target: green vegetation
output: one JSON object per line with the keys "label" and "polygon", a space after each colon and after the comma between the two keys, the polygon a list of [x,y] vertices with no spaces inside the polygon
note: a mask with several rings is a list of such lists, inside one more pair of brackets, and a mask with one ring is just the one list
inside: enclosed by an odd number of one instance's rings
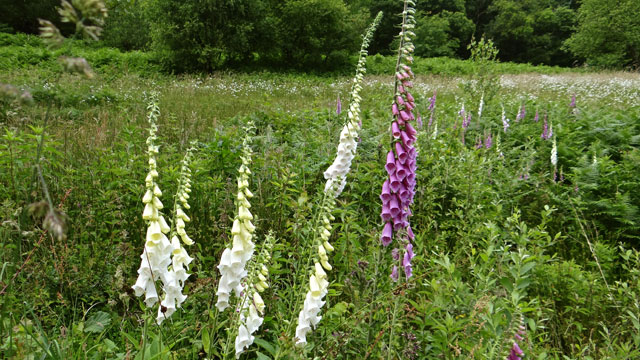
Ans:
{"label": "green vegetation", "polygon": [[[397,0],[238,0],[232,1],[106,0],[109,12],[101,42],[105,45],[127,51],[136,50],[153,51],[158,64],[167,72],[199,72],[241,67],[265,69],[348,73],[354,66],[349,60],[357,51],[360,41],[359,35],[378,12],[383,11],[385,15],[371,45],[370,54],[392,55],[397,47],[394,38],[397,34],[395,15],[402,11],[402,2]],[[423,57],[443,57],[467,59],[470,54],[466,44],[483,36],[493,40],[499,50],[499,61],[564,67],[582,65],[617,69],[638,67],[640,25],[635,14],[639,12],[637,1],[627,0],[616,3],[604,0],[466,0],[444,1],[419,1],[416,5],[416,55]],[[75,32],[74,26],[59,22],[55,8],[60,2],[56,0],[30,0],[0,2],[0,32],[37,33],[39,17],[53,21],[65,36]]]}
{"label": "green vegetation", "polygon": [[[309,355],[343,358],[387,356],[389,345],[398,351],[393,358],[443,358],[501,358],[507,355],[511,319],[523,314],[528,334],[521,347],[532,358],[636,358],[639,341],[640,254],[637,249],[640,199],[638,195],[640,108],[636,75],[614,74],[506,75],[479,120],[474,95],[459,86],[472,78],[417,77],[415,96],[425,125],[419,138],[418,182],[412,226],[416,235],[414,277],[408,288],[394,288],[388,277],[389,267],[379,243],[379,190],[383,174],[384,149],[388,147],[388,105],[392,85],[390,76],[368,76],[362,91],[363,127],[360,146],[346,189],[337,204],[329,294],[323,321],[310,340]],[[0,82],[17,84],[33,92],[34,107],[2,101],[1,164],[6,171],[0,172],[2,284],[8,288],[1,298],[1,357],[18,358],[46,354],[48,358],[125,358],[140,353],[143,311],[131,292],[143,240],[142,199],[145,173],[146,94],[152,90],[160,91],[159,159],[161,189],[172,189],[179,174],[179,162],[190,141],[197,140],[199,149],[194,157],[190,233],[197,245],[191,249],[193,277],[187,280],[185,308],[161,326],[148,325],[148,352],[171,354],[177,358],[199,358],[225,340],[224,324],[216,323],[207,309],[216,290],[218,261],[230,229],[243,123],[249,118],[255,122],[252,210],[259,233],[271,228],[278,236],[271,270],[273,285],[263,293],[267,317],[249,357],[301,353],[290,346],[293,334],[284,334],[289,313],[279,299],[296,298],[289,287],[304,252],[296,250],[310,230],[306,225],[323,185],[322,173],[331,161],[343,119],[334,115],[335,96],[348,93],[350,79],[272,74],[171,78],[99,72],[93,81],[30,67],[1,73]],[[53,201],[68,217],[68,238],[59,241],[44,233],[29,204],[42,200],[40,184],[33,176],[33,166],[43,134],[42,171]],[[552,142],[540,139],[544,113],[552,124],[558,146],[558,182],[554,182],[549,156]],[[458,111],[462,102],[474,115],[462,146]],[[393,307],[395,291],[409,302],[392,323],[387,307]],[[438,92],[434,123],[427,130],[428,96]],[[493,148],[477,150],[473,144],[491,132]],[[499,105],[504,104],[512,125],[504,134]],[[526,119],[514,122],[520,105],[526,105]],[[568,108],[572,94],[577,97],[575,110]],[[397,326],[393,339],[389,340],[390,326]],[[498,133],[502,158],[495,150]],[[532,120],[538,110],[540,122]]]}
{"label": "green vegetation", "polygon": [[[478,1],[426,2],[416,10],[412,0],[405,0],[396,56],[366,53],[382,12],[366,31],[357,59],[351,55],[355,35],[373,7],[394,11],[399,2],[319,0],[205,2],[113,1],[115,20],[106,25],[106,41],[97,43],[108,11],[101,0],[75,0],[58,10],[63,25],[40,19],[42,37],[0,33],[0,285],[0,358],[15,359],[391,359],[640,359],[640,77],[635,73],[603,72],[499,62],[500,52],[521,41],[529,47],[509,49],[501,58],[549,60],[561,54],[577,4],[554,1]],[[610,40],[592,23],[602,4],[584,1],[579,9],[579,29],[566,44],[577,53],[586,49],[582,31],[592,31],[594,38],[630,45],[614,54],[604,45],[585,58],[591,63],[608,66],[632,64],[637,54],[630,26],[617,26]],[[425,56],[469,54],[469,60],[413,56],[415,51]],[[237,71],[176,75],[171,72],[196,72],[222,68]],[[357,64],[355,78],[341,76],[343,68]],[[465,41],[476,28],[494,34]],[[385,27],[374,45],[387,47]],[[416,36],[430,37],[432,43],[413,43]]]}
{"label": "green vegetation", "polygon": [[[99,43],[89,43],[79,40],[67,40],[61,49],[51,50],[47,49],[38,37],[24,34],[16,35],[0,33],[0,70],[7,72],[30,69],[39,72],[45,72],[52,75],[58,72],[62,68],[57,59],[63,55],[84,57],[96,70],[104,75],[115,75],[123,72],[135,74],[142,76],[161,76],[162,67],[160,59],[152,52],[131,51],[123,52],[114,48],[105,47]],[[428,74],[458,76],[467,76],[477,72],[477,65],[472,61],[447,58],[418,58],[415,61],[414,67],[417,73]],[[513,74],[530,73],[551,74],[573,72],[580,72],[585,70],[545,66],[534,66],[527,64],[493,62],[490,66],[493,72],[497,74]],[[391,75],[396,59],[392,56],[378,55],[367,58],[367,73],[377,75]],[[256,70],[255,66],[238,63],[236,71],[247,71]],[[357,58],[349,57],[349,62],[355,65]],[[318,75],[327,74],[319,70]],[[342,70],[338,74],[344,75]]]}

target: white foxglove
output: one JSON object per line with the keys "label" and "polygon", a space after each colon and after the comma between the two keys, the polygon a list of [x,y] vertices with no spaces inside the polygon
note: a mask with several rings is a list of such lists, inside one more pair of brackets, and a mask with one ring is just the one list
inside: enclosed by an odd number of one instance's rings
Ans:
{"label": "white foxglove", "polygon": [[254,218],[249,209],[251,206],[248,200],[253,195],[248,188],[250,171],[248,166],[251,164],[251,138],[250,133],[253,128],[253,124],[249,123],[245,129],[246,133],[243,143],[242,165],[238,169],[239,175],[237,180],[238,188],[236,199],[237,209],[237,215],[235,219],[231,230],[232,238],[231,248],[226,248],[223,252],[218,268],[221,274],[218,286],[216,307],[223,312],[229,305],[230,294],[232,290],[235,292],[236,296],[240,297],[242,292],[241,281],[247,274],[245,267],[252,255],[254,250],[254,245],[252,239],[255,228],[251,221]]}

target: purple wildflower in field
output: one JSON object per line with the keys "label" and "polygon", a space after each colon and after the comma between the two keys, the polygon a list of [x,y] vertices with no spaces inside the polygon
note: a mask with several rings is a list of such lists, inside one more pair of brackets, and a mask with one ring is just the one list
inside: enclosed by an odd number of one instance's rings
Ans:
{"label": "purple wildflower in field", "polygon": [[526,328],[522,323],[523,319],[521,319],[521,323],[518,328],[517,332],[514,335],[515,339],[509,353],[507,360],[521,360],[524,355],[524,353],[518,344],[517,341],[523,341],[525,333]]}
{"label": "purple wildflower in field", "polygon": [[534,117],[534,122],[538,122],[539,120],[539,114],[537,109]]}
{"label": "purple wildflower in field", "polygon": [[487,149],[491,148],[492,144],[492,136],[490,132],[486,137],[484,144],[485,148]]}
{"label": "purple wildflower in field", "polygon": [[465,118],[466,114],[464,104],[462,104],[460,111],[459,110],[458,115],[462,118],[463,122],[463,126],[464,126]]}
{"label": "purple wildflower in field", "polygon": [[339,115],[341,114],[342,110],[342,106],[340,98],[340,97],[338,94],[336,105],[336,114]]}
{"label": "purple wildflower in field", "polygon": [[543,140],[547,140],[551,138],[553,134],[552,126],[549,125],[547,121],[547,116],[545,115],[543,122],[542,132],[541,137]]}
{"label": "purple wildflower in field", "polygon": [[526,112],[524,103],[522,106],[521,104],[520,110],[517,116],[515,121],[518,122],[521,120],[524,120]]}
{"label": "purple wildflower in field", "polygon": [[403,259],[402,264],[404,268],[406,278],[410,278],[412,275],[412,268],[411,261],[415,255],[413,252],[413,247],[411,243],[408,243],[405,248],[405,253]]}
{"label": "purple wildflower in field", "polygon": [[433,123],[434,115],[435,111],[436,103],[437,92],[434,90],[433,96],[429,99],[430,101],[430,103],[427,109],[430,111],[429,121],[428,124],[428,128],[430,129]]}
{"label": "purple wildflower in field", "polygon": [[421,114],[420,116],[419,113],[416,119],[416,123],[417,123],[419,129],[422,129],[423,125]]}
{"label": "purple wildflower in field", "polygon": [[524,356],[524,353],[516,342],[514,342],[509,355],[507,358],[507,360],[519,360],[523,359],[520,357]]}
{"label": "purple wildflower in field", "polygon": [[[414,114],[415,100],[410,91],[413,86],[412,81],[414,75],[410,66],[413,62],[411,55],[415,49],[410,39],[416,34],[407,29],[413,27],[415,23],[413,12],[406,11],[404,16],[401,34],[400,56],[396,70],[395,88],[396,92],[391,107],[393,121],[391,125],[392,139],[391,148],[386,157],[385,169],[387,173],[387,178],[383,184],[380,196],[382,203],[381,218],[385,224],[380,239],[383,246],[389,246],[394,239],[404,246],[405,251],[402,257],[402,265],[407,278],[412,275],[411,266],[411,260],[413,256],[411,241],[414,237],[409,221],[411,214],[410,206],[413,202],[416,183],[416,161],[417,151],[414,145],[417,139],[417,131],[410,122],[416,121]],[[395,264],[391,276],[395,282],[398,278],[398,270]],[[431,101],[430,110],[435,106],[435,92]],[[401,257],[399,252],[393,256]]]}
{"label": "purple wildflower in field", "polygon": [[576,106],[576,96],[574,93],[571,98],[571,101],[569,105],[570,108],[575,108]]}
{"label": "purple wildflower in field", "polygon": [[501,117],[503,125],[503,129],[506,134],[506,132],[510,125],[509,124],[509,119],[506,118],[504,107],[502,107],[502,115]]}
{"label": "purple wildflower in field", "polygon": [[397,265],[394,265],[392,271],[390,275],[391,279],[395,282],[397,282],[399,278],[398,269]]}
{"label": "purple wildflower in field", "polygon": [[483,148],[483,141],[481,136],[478,136],[476,141],[475,148],[476,149],[478,150],[479,149]]}
{"label": "purple wildflower in field", "polygon": [[436,93],[435,89],[433,95],[429,100],[430,100],[430,103],[428,107],[428,110],[432,112],[435,110],[436,102],[437,91]]}

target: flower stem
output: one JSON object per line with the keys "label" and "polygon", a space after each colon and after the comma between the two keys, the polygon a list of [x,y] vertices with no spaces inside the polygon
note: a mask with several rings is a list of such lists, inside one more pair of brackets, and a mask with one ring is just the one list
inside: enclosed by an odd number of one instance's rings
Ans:
{"label": "flower stem", "polygon": [[147,333],[148,327],[148,322],[150,317],[149,315],[149,311],[147,307],[145,307],[144,325],[143,329],[142,340],[142,348],[141,346],[142,351],[141,360],[145,360],[146,348]]}
{"label": "flower stem", "polygon": [[391,329],[389,337],[388,348],[387,356],[387,360],[391,360],[392,356],[393,344],[395,325],[397,314],[397,310],[399,302],[400,296],[396,296],[394,303],[394,307],[392,316]]}

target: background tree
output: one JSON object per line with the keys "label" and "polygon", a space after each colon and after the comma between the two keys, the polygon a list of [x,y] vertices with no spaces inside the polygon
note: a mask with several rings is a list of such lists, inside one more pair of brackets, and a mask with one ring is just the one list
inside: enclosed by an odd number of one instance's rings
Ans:
{"label": "background tree", "polygon": [[272,8],[266,0],[237,0],[232,2],[221,0],[188,0],[182,1],[158,0],[151,3],[148,10],[152,25],[153,50],[156,50],[161,61],[167,69],[178,72],[198,70],[209,71],[230,63],[246,60],[255,52],[266,46],[277,46],[276,38],[279,33],[274,29],[266,29]]}
{"label": "background tree", "polygon": [[424,12],[420,12],[417,17],[416,40],[415,44],[416,48],[415,53],[417,56],[428,57],[445,56],[450,57],[464,57],[466,52],[466,46],[470,40],[475,29],[473,22],[467,18],[464,13],[459,11],[454,12],[445,10],[436,15],[430,15]]}
{"label": "background tree", "polygon": [[575,12],[570,8],[564,5],[565,1],[513,0],[496,0],[489,6],[488,10],[492,19],[485,28],[487,36],[493,40],[500,51],[499,56],[501,61],[529,62],[534,64],[569,65],[575,60],[562,47],[563,42],[570,36],[572,27],[575,22]]}
{"label": "background tree", "polygon": [[110,0],[106,2],[109,9],[109,17],[107,18],[102,38],[105,45],[122,49],[127,51],[132,50],[142,50],[148,48],[151,41],[151,37],[149,31],[150,23],[144,12],[144,3],[140,0]]}
{"label": "background tree", "polygon": [[47,19],[52,19],[53,22],[65,35],[75,29],[63,25],[59,20],[59,16],[55,7],[60,5],[60,0],[22,0],[16,1],[8,0],[0,1],[0,31],[11,32],[22,32],[26,33],[37,34],[39,26],[38,22],[38,18]]}
{"label": "background tree", "polygon": [[281,16],[281,32],[285,35],[282,44],[284,64],[290,67],[326,68],[333,68],[347,64],[349,55],[355,52],[360,41],[360,35],[366,25],[366,21],[359,21],[357,16],[352,16],[343,0],[287,0],[282,7]]}
{"label": "background tree", "polygon": [[585,59],[589,65],[608,67],[631,66],[638,67],[640,63],[640,11],[640,2],[636,0],[619,0],[615,1],[605,0],[583,0],[578,12],[578,25],[576,31],[566,43],[569,49],[576,55]]}

